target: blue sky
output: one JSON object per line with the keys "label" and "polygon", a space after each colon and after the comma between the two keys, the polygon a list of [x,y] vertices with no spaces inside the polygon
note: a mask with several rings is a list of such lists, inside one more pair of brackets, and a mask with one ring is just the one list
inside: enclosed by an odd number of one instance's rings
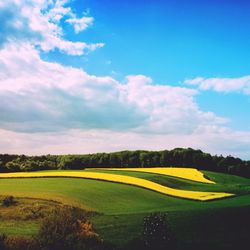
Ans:
{"label": "blue sky", "polygon": [[[82,2],[88,6],[90,14],[95,17],[95,25],[84,33],[78,35],[87,41],[100,40],[105,41],[106,47],[90,56],[88,67],[93,73],[108,74],[110,69],[117,70],[124,75],[141,73],[149,75],[158,82],[177,84],[185,78],[193,78],[197,76],[215,77],[238,77],[247,75],[250,67],[249,57],[250,33],[249,35],[250,18],[249,14],[250,4],[245,1],[131,1],[107,1],[75,1],[75,8],[84,10]],[[94,63],[100,60],[111,60],[114,65],[104,69]]]}
{"label": "blue sky", "polygon": [[28,1],[8,0],[0,4],[0,19],[3,23],[0,32],[0,134],[3,139],[0,143],[0,150],[4,152],[33,154],[54,153],[82,153],[142,148],[155,150],[182,146],[198,148],[217,154],[230,154],[248,159],[250,146],[250,60],[250,31],[249,1],[199,1],[189,0],[149,1],[67,0],[32,0]]}
{"label": "blue sky", "polygon": [[[249,74],[250,64],[250,18],[249,14],[250,8],[250,1],[188,1],[184,0],[174,1],[108,1],[88,0],[84,1],[74,1],[72,6],[78,13],[87,12],[95,17],[95,25],[73,39],[91,42],[98,40],[105,42],[105,47],[89,55],[87,60],[73,57],[69,58],[58,54],[51,55],[52,60],[57,59],[66,64],[84,68],[88,73],[99,75],[111,75],[121,80],[127,75],[134,74],[143,74],[149,76],[158,83],[177,86],[185,80],[199,76],[206,77],[241,77]],[[249,98],[236,93],[225,94],[209,92],[201,94],[198,98],[199,104],[204,110],[216,112],[222,116],[228,116],[232,119],[231,126],[236,129],[250,129],[250,119]]]}

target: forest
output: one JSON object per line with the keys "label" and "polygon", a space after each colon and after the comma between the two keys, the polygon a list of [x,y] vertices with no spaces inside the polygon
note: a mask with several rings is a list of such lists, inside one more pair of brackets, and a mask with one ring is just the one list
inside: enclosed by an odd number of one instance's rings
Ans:
{"label": "forest", "polygon": [[205,170],[232,174],[246,177],[250,177],[250,161],[242,160],[229,155],[225,157],[221,155],[214,155],[190,148],[176,148],[172,150],[152,151],[139,150],[133,151],[124,151],[109,153],[100,153],[77,155],[52,155],[32,156],[20,155],[0,154],[0,172],[38,171],[39,170],[71,169],[99,168],[117,168],[160,167],[179,167],[196,168],[200,170]]}

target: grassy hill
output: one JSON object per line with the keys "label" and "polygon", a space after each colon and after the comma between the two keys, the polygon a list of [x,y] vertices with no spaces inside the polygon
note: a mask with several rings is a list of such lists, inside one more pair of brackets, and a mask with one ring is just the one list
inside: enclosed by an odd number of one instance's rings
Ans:
{"label": "grassy hill", "polygon": [[[210,249],[219,245],[221,249],[225,249],[229,243],[233,246],[248,239],[246,227],[250,228],[250,223],[246,225],[246,219],[249,215],[250,209],[250,180],[245,178],[235,176],[204,171],[204,174],[211,180],[216,182],[216,184],[209,184],[196,182],[180,178],[157,174],[128,171],[113,171],[119,174],[142,178],[153,181],[160,184],[179,189],[202,191],[209,191],[228,192],[236,194],[235,197],[205,202],[184,199],[172,197],[134,186],[110,182],[84,179],[70,178],[33,178],[11,179],[0,179],[0,185],[1,195],[12,195],[16,197],[25,197],[38,198],[48,200],[52,200],[81,207],[85,209],[100,213],[91,218],[96,229],[105,240],[110,241],[118,246],[129,244],[134,238],[139,237],[142,229],[142,220],[145,215],[151,212],[167,212],[171,226],[178,239],[186,244],[193,245],[205,249],[204,244]],[[36,234],[39,226],[39,222],[35,220],[18,221],[7,219],[1,216],[0,231],[10,234],[22,234],[29,235]],[[96,170],[94,171],[101,172],[106,170]],[[24,198],[23,203],[27,203]],[[229,237],[232,233],[233,237]]]}

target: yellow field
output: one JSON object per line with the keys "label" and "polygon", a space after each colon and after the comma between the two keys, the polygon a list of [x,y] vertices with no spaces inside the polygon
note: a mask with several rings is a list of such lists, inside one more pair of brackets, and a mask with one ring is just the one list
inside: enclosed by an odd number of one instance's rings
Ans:
{"label": "yellow field", "polygon": [[202,172],[194,168],[182,168],[168,167],[165,167],[161,168],[103,168],[99,170],[110,170],[129,171],[144,172],[148,173],[152,173],[170,176],[177,177],[181,178],[198,182],[213,184],[215,184],[216,183],[212,181],[205,178]]}
{"label": "yellow field", "polygon": [[205,201],[233,196],[234,194],[229,193],[217,192],[209,192],[193,191],[181,190],[175,189],[158,184],[151,181],[146,180],[139,178],[127,176],[112,174],[100,173],[81,171],[55,171],[53,172],[32,172],[4,173],[0,174],[0,178],[24,178],[47,177],[64,177],[83,178],[108,181],[132,185],[145,188],[154,191],[164,194],[177,197],[195,200]]}

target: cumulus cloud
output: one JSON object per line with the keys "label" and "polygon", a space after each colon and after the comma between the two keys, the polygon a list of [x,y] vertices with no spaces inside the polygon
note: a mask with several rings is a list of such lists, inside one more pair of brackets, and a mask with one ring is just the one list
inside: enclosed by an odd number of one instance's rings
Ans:
{"label": "cumulus cloud", "polygon": [[128,76],[125,83],[121,83],[110,77],[99,77],[88,74],[80,69],[63,66],[57,63],[47,62],[41,59],[38,51],[30,44],[15,45],[11,44],[0,51],[0,67],[4,70],[0,71],[0,113],[1,119],[0,124],[2,128],[14,131],[28,131],[32,132],[47,131],[55,131],[74,128],[88,129],[93,128],[123,130],[127,129],[142,133],[179,133],[184,134],[191,133],[204,124],[220,124],[227,121],[212,113],[202,112],[194,101],[194,96],[198,93],[194,90],[185,88],[154,84],[150,78],[142,75]]}
{"label": "cumulus cloud", "polygon": [[223,92],[227,93],[232,92],[239,92],[250,95],[250,76],[244,76],[246,77],[234,78],[205,78],[199,77],[192,79],[185,80],[184,83],[191,85],[197,86],[202,90],[213,90],[217,92]]}
{"label": "cumulus cloud", "polygon": [[75,30],[79,32],[84,29],[93,22],[93,17],[85,17],[78,19],[70,7],[64,7],[71,1],[67,0],[59,0],[55,1],[49,0],[25,0],[21,1],[17,0],[7,0],[0,3],[0,19],[1,23],[0,30],[0,47],[2,47],[9,42],[13,42],[17,43],[22,42],[27,42],[40,47],[43,51],[48,52],[52,50],[57,49],[62,52],[71,55],[80,55],[104,46],[103,43],[88,44],[82,41],[74,42],[64,38],[64,32],[62,22],[74,22],[71,20],[75,20],[74,25]]}
{"label": "cumulus cloud", "polygon": [[78,33],[85,30],[86,29],[91,25],[93,24],[94,18],[92,17],[84,17],[80,18],[71,18],[66,20],[66,22],[67,22],[73,25],[75,32]]}
{"label": "cumulus cloud", "polygon": [[[142,75],[130,75],[122,83],[109,76],[102,77],[89,74],[83,70],[75,67],[64,66],[59,63],[45,61],[40,57],[41,50],[45,53],[55,49],[71,55],[80,55],[103,46],[102,43],[89,44],[82,41],[77,42],[66,39],[63,28],[67,23],[72,25],[76,33],[83,31],[93,23],[93,17],[77,17],[68,4],[70,0],[8,0],[0,2],[0,139],[0,148],[1,152],[14,153],[43,154],[48,153],[84,153],[102,151],[112,151],[126,149],[162,149],[182,146],[199,148],[217,153],[226,153],[237,152],[243,156],[250,147],[249,142],[250,133],[233,131],[226,128],[228,120],[213,113],[202,111],[196,101],[196,96],[199,92],[191,88],[157,84],[149,77]],[[202,89],[222,89],[227,85],[232,89],[240,89],[247,93],[248,78],[240,79],[244,84],[227,83],[221,85],[208,83],[212,79],[199,79],[186,80],[186,83],[198,85]]]}
{"label": "cumulus cloud", "polygon": [[6,69],[0,72],[1,85],[0,86],[0,113],[2,126],[11,130],[24,131],[58,130],[73,127],[89,128],[92,127],[126,128],[136,126],[139,120],[143,119],[143,115],[137,114],[136,108],[132,105],[125,105],[120,99],[119,84],[113,79],[109,77],[98,77],[89,75],[85,72],[79,69],[70,67],[65,67],[59,64],[46,62],[41,60],[36,49],[29,45],[17,46],[11,45],[0,51],[0,67]]}

